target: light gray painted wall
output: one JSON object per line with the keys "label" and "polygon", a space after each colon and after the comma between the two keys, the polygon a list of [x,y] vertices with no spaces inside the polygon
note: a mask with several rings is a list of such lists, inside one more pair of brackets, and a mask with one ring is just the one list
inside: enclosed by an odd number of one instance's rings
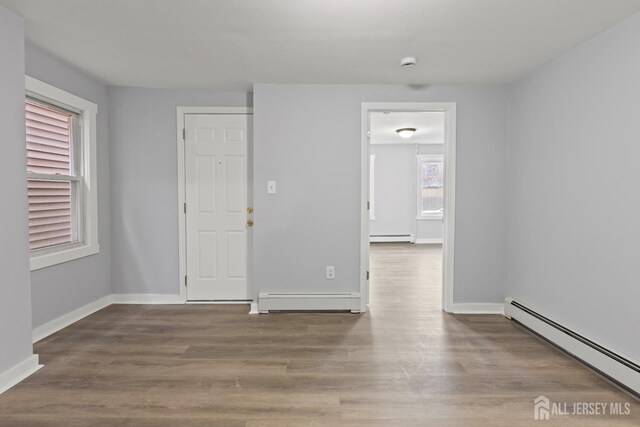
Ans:
{"label": "light gray painted wall", "polygon": [[221,92],[209,90],[180,90],[109,87],[108,94],[110,111],[111,216],[112,222],[112,280],[114,293],[134,293],[179,294],[179,269],[177,196],[178,180],[177,175],[176,106],[251,107],[251,94],[243,92]]}
{"label": "light gray painted wall", "polygon": [[508,241],[508,294],[596,341],[640,361],[640,340],[638,334],[640,319],[640,234],[638,184],[640,180],[640,58],[637,53],[640,42],[640,14],[630,19],[542,68],[513,87],[509,154]]}
{"label": "light gray painted wall", "polygon": [[98,195],[98,213],[100,253],[95,255],[34,271],[31,273],[33,326],[36,327],[111,293],[111,243],[109,199],[110,188],[109,179],[109,146],[107,92],[105,85],[89,77],[85,74],[55,59],[27,43],[26,50],[26,74],[90,101],[98,105],[97,123]]}
{"label": "light gray painted wall", "polygon": [[442,239],[442,220],[416,220],[417,212],[417,172],[416,159],[418,154],[443,154],[443,144],[370,144],[370,154],[375,155],[374,170],[374,204],[375,220],[370,222],[370,235],[415,234],[416,239]]}
{"label": "light gray painted wall", "polygon": [[[353,85],[254,85],[254,193],[255,216],[254,239],[254,291],[332,291],[355,292],[359,290],[361,102],[425,101],[458,103],[458,130],[455,302],[503,302],[505,280],[505,197],[507,90],[506,86],[426,86],[422,87]],[[336,265],[336,280],[325,281],[325,265]],[[266,195],[267,179],[277,180],[278,194]]]}
{"label": "light gray painted wall", "polygon": [[4,200],[0,216],[0,269],[2,276],[0,283],[0,375],[24,360],[32,354],[31,334],[31,311],[28,240],[27,227],[27,201],[25,161],[26,155],[24,128],[24,20],[0,5],[0,57],[2,61],[0,67],[0,127],[2,131],[2,156],[0,156],[0,192]]}

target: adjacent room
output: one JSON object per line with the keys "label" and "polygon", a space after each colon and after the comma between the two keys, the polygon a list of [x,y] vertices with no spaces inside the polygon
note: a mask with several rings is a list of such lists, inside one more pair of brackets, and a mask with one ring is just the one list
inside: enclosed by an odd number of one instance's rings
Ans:
{"label": "adjacent room", "polygon": [[640,0],[342,0],[0,0],[0,123],[2,128],[0,249],[0,426],[510,426],[515,425],[640,426],[640,287],[640,226],[637,220],[640,144]]}
{"label": "adjacent room", "polygon": [[[442,291],[444,199],[445,111],[397,111],[394,103],[387,104],[393,111],[367,111],[368,128],[367,134],[369,153],[369,225],[371,269],[371,295],[382,299],[402,295],[414,301],[438,310],[442,309]],[[391,280],[378,282],[378,278],[389,275]],[[385,283],[388,288],[378,288],[377,283]],[[414,276],[407,280],[401,280],[401,277]],[[420,108],[428,109],[430,105],[426,104]]]}

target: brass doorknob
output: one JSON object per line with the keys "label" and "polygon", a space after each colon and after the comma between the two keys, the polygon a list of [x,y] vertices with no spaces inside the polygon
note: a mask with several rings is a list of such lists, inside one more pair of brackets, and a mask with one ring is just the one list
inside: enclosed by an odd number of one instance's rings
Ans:
{"label": "brass doorknob", "polygon": [[249,221],[248,219],[246,223],[248,227],[252,227],[254,223],[253,224],[253,220],[250,219]]}

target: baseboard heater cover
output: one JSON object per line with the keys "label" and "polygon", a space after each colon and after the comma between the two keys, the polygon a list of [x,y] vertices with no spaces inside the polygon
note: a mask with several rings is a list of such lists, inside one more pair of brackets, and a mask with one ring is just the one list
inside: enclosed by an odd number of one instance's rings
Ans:
{"label": "baseboard heater cover", "polygon": [[271,311],[324,311],[347,310],[356,313],[360,312],[361,302],[360,293],[280,293],[264,292],[259,294],[258,303],[258,311],[261,313],[267,313]]}
{"label": "baseboard heater cover", "polygon": [[640,364],[601,345],[578,333],[558,323],[511,298],[507,298],[505,306],[505,316],[520,325],[531,331],[608,378],[636,396],[640,398]]}
{"label": "baseboard heater cover", "polygon": [[383,235],[370,235],[370,242],[374,243],[393,242],[408,242],[412,243],[416,240],[413,234],[385,234]]}

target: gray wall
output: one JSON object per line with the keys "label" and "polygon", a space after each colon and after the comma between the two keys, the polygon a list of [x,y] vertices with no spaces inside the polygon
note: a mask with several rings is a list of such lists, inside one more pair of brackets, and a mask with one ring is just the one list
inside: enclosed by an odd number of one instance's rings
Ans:
{"label": "gray wall", "polygon": [[25,160],[26,154],[24,120],[24,32],[23,20],[0,5],[0,57],[2,61],[0,67],[0,126],[3,138],[2,143],[3,152],[0,158],[0,193],[4,199],[0,216],[0,269],[2,276],[0,283],[0,375],[24,360],[32,354],[31,334],[31,312],[28,241],[27,228],[27,201]]}
{"label": "gray wall", "polygon": [[112,280],[114,293],[132,293],[179,294],[179,273],[177,195],[178,182],[177,173],[176,106],[207,106],[238,107],[251,106],[251,94],[240,92],[219,92],[208,90],[180,90],[109,87],[108,92],[110,115],[111,216],[112,222]]}
{"label": "gray wall", "polygon": [[416,239],[442,239],[443,234],[442,219],[426,219],[416,220],[417,212],[417,154],[443,154],[443,144],[370,144],[370,154],[375,155],[374,170],[374,205],[375,220],[370,222],[370,235],[407,234],[414,234]]}
{"label": "gray wall", "polygon": [[[423,87],[351,85],[259,85],[254,85],[254,195],[255,215],[254,238],[254,291],[359,291],[361,103],[379,101],[452,101],[458,103],[458,130],[455,302],[503,302],[505,280],[505,196],[507,88],[503,86],[428,86]],[[278,194],[266,195],[266,182],[269,178],[277,181]],[[336,265],[336,280],[325,281],[325,265]]]}
{"label": "gray wall", "polygon": [[26,73],[30,76],[98,104],[97,126],[98,192],[98,212],[100,252],[98,254],[34,271],[31,273],[33,326],[36,327],[111,293],[111,243],[109,197],[110,190],[109,179],[109,146],[108,123],[107,92],[105,85],[89,77],[85,74],[55,59],[27,43],[26,52]]}
{"label": "gray wall", "polygon": [[640,361],[640,340],[638,334],[640,319],[640,234],[638,184],[640,180],[640,55],[640,14],[630,19],[542,68],[513,87],[510,121],[508,223],[508,294],[596,341]]}

